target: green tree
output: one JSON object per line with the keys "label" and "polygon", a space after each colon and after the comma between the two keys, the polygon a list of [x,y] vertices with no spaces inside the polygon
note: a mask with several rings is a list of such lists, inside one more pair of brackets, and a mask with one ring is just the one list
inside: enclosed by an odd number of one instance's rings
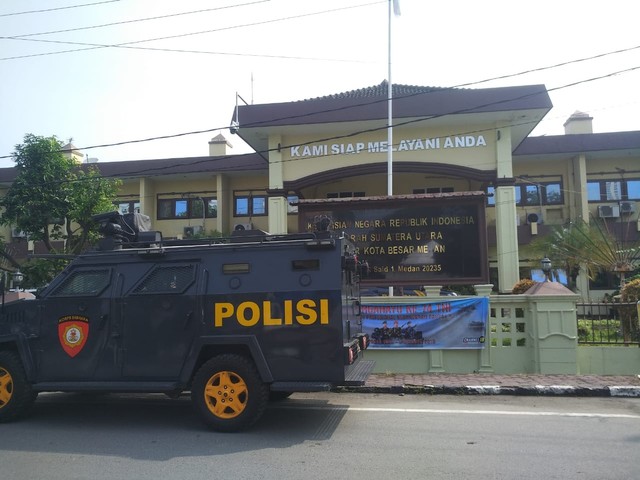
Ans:
{"label": "green tree", "polygon": [[[4,197],[0,201],[0,206],[5,209],[0,219],[1,224],[11,225],[27,233],[31,240],[41,241],[50,253],[78,254],[97,237],[97,227],[91,220],[92,215],[114,209],[113,201],[120,184],[119,180],[102,178],[95,166],[79,165],[63,154],[61,142],[54,136],[42,137],[27,133],[22,144],[16,145],[13,155],[17,172],[16,178]],[[63,248],[59,249],[54,248],[54,241],[62,241]]]}

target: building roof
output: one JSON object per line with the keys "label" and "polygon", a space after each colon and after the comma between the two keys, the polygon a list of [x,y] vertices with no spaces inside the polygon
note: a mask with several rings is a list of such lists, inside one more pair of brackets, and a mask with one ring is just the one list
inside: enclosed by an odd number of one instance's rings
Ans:
{"label": "building roof", "polygon": [[617,151],[640,150],[640,131],[597,133],[589,134],[577,134],[531,137],[526,138],[516,149],[513,153],[514,157],[531,156],[564,155],[584,153],[595,156],[599,153],[607,153]]}
{"label": "building roof", "polygon": [[[420,126],[431,126],[462,125],[481,122],[493,124],[502,122],[513,126],[512,140],[515,146],[527,136],[553,106],[544,85],[537,85],[476,89],[443,88],[393,84],[393,119],[395,128],[408,124]],[[258,152],[266,155],[268,151],[268,137],[270,133],[304,134],[309,133],[315,134],[334,133],[340,129],[349,133],[356,133],[361,130],[386,129],[388,118],[388,85],[385,81],[378,85],[320,97],[297,101],[256,105],[241,105],[233,111],[232,121],[239,125],[237,134]]]}
{"label": "building roof", "polygon": [[78,149],[75,145],[70,142],[61,147],[61,149],[63,152],[67,152],[80,153]]}
{"label": "building roof", "polygon": [[[386,195],[381,196],[356,197],[334,198],[300,199],[296,202],[300,205],[311,206],[323,206],[327,204],[338,204],[342,203],[351,205],[355,205],[390,201],[391,196]],[[461,191],[459,192],[454,192],[431,194],[410,194],[392,195],[393,200],[436,199],[443,200],[466,200],[470,198],[486,197],[485,191]]]}
{"label": "building roof", "polygon": [[[334,99],[345,99],[350,98],[354,99],[361,98],[378,98],[382,97],[386,99],[388,94],[388,82],[385,79],[381,84],[330,95],[303,100],[302,101],[307,101],[331,98]],[[407,85],[399,84],[393,84],[392,91],[393,97],[401,97],[411,95],[423,94],[438,91],[447,90],[447,88],[441,87]]]}
{"label": "building roof", "polygon": [[[188,157],[160,159],[93,163],[90,165],[97,168],[104,177],[124,178],[162,176],[173,176],[178,175],[183,177],[189,175],[199,176],[205,173],[215,174],[220,173],[231,175],[254,173],[268,173],[268,165],[262,157],[255,153],[241,155],[228,155],[220,157],[205,156],[201,157]],[[18,171],[13,167],[8,168],[0,168],[0,184],[8,185],[15,180]]]}

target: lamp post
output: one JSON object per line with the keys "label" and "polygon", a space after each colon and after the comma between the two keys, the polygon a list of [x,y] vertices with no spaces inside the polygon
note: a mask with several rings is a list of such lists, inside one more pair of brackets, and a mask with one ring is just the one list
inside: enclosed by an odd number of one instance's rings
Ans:
{"label": "lamp post", "polygon": [[545,276],[545,281],[548,282],[550,281],[550,276],[552,268],[552,264],[550,259],[549,258],[545,256],[541,261],[541,267],[543,272]]}
{"label": "lamp post", "polygon": [[18,291],[20,291],[20,286],[22,283],[24,279],[24,275],[20,270],[16,270],[12,275],[14,288]]}

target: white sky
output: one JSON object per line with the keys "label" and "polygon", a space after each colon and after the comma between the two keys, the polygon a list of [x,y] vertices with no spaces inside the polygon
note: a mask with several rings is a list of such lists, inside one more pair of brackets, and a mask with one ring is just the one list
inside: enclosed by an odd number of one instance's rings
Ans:
{"label": "white sky", "polygon": [[[101,0],[1,0],[0,5],[0,156],[9,156],[28,133],[73,141],[84,153],[103,162],[110,161],[208,155],[208,141],[220,132],[234,145],[233,154],[250,150],[226,130],[234,110],[236,90],[247,102],[264,103],[293,101],[377,85],[388,76],[388,0],[116,0],[82,7],[18,15],[14,13],[96,3]],[[595,132],[640,130],[638,86],[640,82],[640,44],[636,11],[631,1],[541,0],[532,3],[509,0],[462,0],[454,1],[400,0],[401,16],[393,18],[392,53],[392,83],[444,87],[463,85],[567,62],[568,65],[472,85],[465,88],[546,84],[554,107],[532,134],[537,135],[563,134],[563,122],[577,109],[592,114]],[[204,130],[208,133],[89,150],[84,147]],[[114,45],[129,43],[130,48],[113,47],[82,50],[87,44]],[[25,35],[113,24],[117,25],[40,35]],[[595,81],[585,80],[635,68],[628,72]],[[1,158],[0,167],[13,166],[11,158]],[[601,58],[577,63],[571,61],[604,54]],[[167,18],[135,22],[131,21],[173,14]],[[208,9],[197,14],[174,15]]]}

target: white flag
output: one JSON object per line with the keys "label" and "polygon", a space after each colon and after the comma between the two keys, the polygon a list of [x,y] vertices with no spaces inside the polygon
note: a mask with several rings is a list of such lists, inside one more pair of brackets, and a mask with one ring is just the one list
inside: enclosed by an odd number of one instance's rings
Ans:
{"label": "white flag", "polygon": [[393,7],[394,15],[399,16],[401,15],[399,0],[393,0]]}

